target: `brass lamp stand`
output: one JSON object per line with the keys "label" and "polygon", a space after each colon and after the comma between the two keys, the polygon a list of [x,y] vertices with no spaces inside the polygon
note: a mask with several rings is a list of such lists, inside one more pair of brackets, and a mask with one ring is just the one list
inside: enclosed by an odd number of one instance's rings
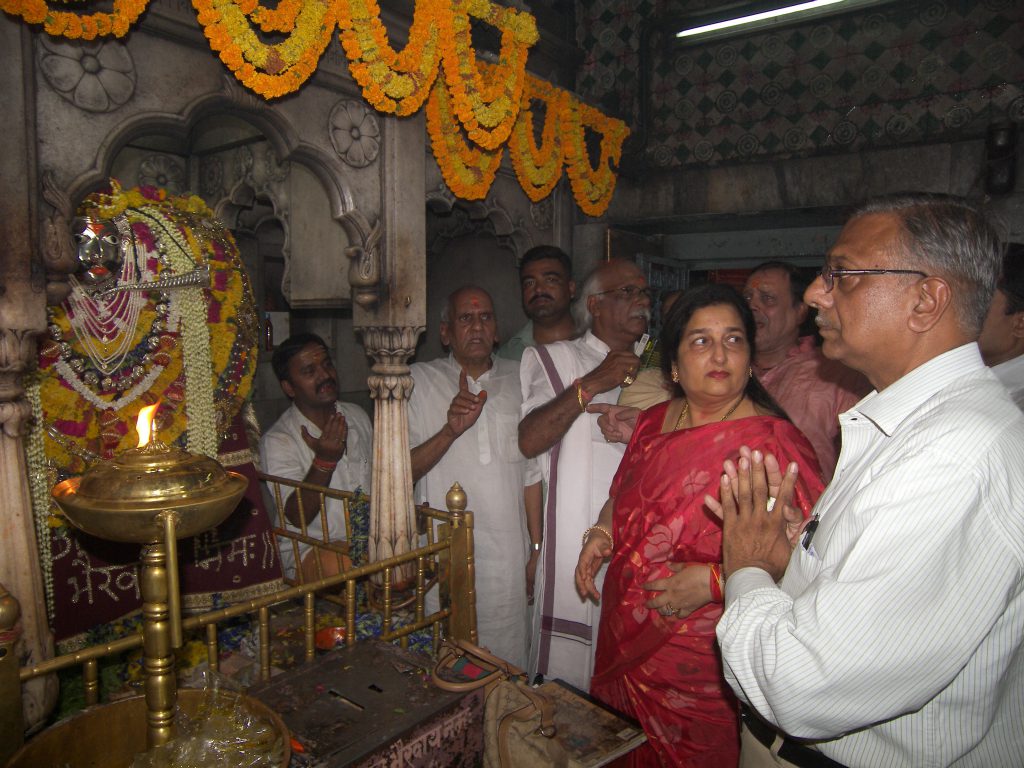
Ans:
{"label": "brass lamp stand", "polygon": [[[167,743],[175,736],[174,713],[177,696],[174,650],[182,645],[181,615],[178,573],[177,538],[191,537],[222,522],[234,509],[249,483],[241,474],[226,471],[214,459],[189,453],[155,441],[125,451],[111,461],[96,465],[80,477],[65,479],[51,490],[54,499],[72,525],[89,534],[114,541],[143,543],[139,586],[143,602],[143,649],[147,719],[147,740],[150,748]],[[149,435],[140,415],[140,435]]]}

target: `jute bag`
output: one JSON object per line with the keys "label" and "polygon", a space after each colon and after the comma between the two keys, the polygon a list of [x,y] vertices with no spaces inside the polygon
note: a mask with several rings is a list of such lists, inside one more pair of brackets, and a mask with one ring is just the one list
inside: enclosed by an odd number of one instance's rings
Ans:
{"label": "jute bag", "polygon": [[484,768],[533,768],[537,766],[553,766],[560,768],[568,767],[568,755],[555,739],[554,703],[524,682],[524,671],[479,647],[465,641],[446,640],[442,646],[432,677],[434,684],[443,690],[465,692],[483,687],[485,691],[484,723],[485,743]]}

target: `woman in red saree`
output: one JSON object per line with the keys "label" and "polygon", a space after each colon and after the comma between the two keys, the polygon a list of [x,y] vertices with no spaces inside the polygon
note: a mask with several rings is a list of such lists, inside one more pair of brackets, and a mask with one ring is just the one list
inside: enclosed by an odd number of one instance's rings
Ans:
{"label": "woman in red saree", "polygon": [[630,765],[706,766],[712,768],[736,766],[739,754],[738,710],[735,698],[724,680],[715,640],[715,625],[721,614],[721,523],[705,506],[705,494],[716,498],[725,460],[738,460],[741,446],[775,455],[784,466],[794,461],[800,470],[793,501],[806,518],[823,487],[813,448],[750,374],[755,327],[749,307],[734,289],[714,285],[691,290],[675,303],[664,325],[665,372],[680,386],[683,396],[641,412],[597,525],[587,533],[576,574],[579,592],[598,597],[593,578],[603,558],[611,557],[604,583],[592,695],[641,721],[649,742],[629,756]]}

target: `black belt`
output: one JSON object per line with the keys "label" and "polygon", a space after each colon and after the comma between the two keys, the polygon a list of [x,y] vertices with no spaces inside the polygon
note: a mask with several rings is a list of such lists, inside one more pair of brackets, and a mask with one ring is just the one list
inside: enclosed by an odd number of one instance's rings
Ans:
{"label": "black belt", "polygon": [[[784,738],[783,743],[777,754],[782,759],[787,761],[800,768],[845,768],[842,764],[831,759],[820,752],[796,741]],[[752,735],[767,748],[771,749],[779,733],[762,720],[747,707],[743,705],[742,712],[742,721]]]}

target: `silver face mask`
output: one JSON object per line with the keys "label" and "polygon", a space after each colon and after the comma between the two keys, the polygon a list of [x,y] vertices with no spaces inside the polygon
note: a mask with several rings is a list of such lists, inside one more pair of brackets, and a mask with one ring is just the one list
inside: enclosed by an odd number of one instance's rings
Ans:
{"label": "silver face mask", "polygon": [[76,245],[78,266],[76,276],[84,288],[91,291],[100,291],[111,288],[116,284],[122,268],[123,260],[120,235],[114,221],[110,220],[98,220],[85,217],[78,217],[73,220],[71,225],[72,235]]}

